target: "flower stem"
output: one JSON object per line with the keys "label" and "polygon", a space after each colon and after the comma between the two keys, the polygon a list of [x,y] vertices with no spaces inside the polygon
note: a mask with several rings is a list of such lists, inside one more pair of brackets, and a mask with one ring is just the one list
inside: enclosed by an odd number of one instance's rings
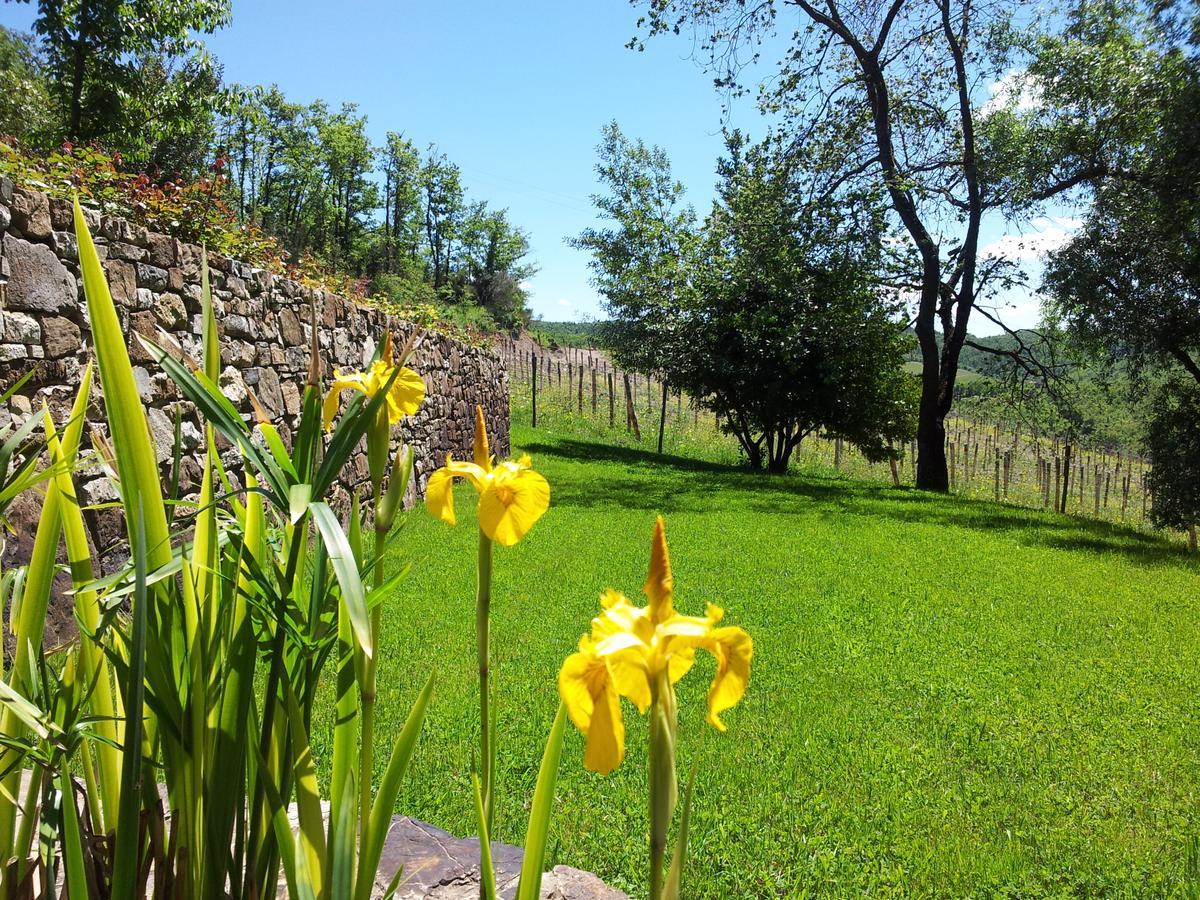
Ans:
{"label": "flower stem", "polygon": [[665,671],[651,682],[650,738],[648,784],[649,790],[650,838],[650,900],[658,900],[662,897],[667,837],[677,798],[677,786],[675,762],[675,719],[673,690]]}
{"label": "flower stem", "polygon": [[490,676],[490,615],[492,568],[492,541],[480,530],[477,564],[476,627],[479,679],[480,731],[480,768],[485,815],[490,835],[494,818],[493,749],[491,745]]}

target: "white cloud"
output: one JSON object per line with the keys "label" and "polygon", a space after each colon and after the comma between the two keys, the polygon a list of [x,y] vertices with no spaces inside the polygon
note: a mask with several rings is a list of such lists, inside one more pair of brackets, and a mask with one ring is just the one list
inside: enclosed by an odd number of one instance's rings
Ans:
{"label": "white cloud", "polygon": [[572,305],[570,300],[565,299],[559,299],[557,302],[559,306],[568,307]]}
{"label": "white cloud", "polygon": [[979,110],[985,116],[1002,109],[1014,109],[1021,112],[1037,108],[1041,102],[1041,89],[1034,79],[1024,69],[1010,71],[989,86],[990,97]]}
{"label": "white cloud", "polygon": [[1054,216],[1036,218],[1031,223],[1031,230],[1025,233],[1007,234],[980,249],[979,256],[1007,259],[1011,261],[1027,261],[1040,259],[1049,252],[1060,248],[1069,242],[1075,232],[1082,224],[1079,219],[1067,217]]}

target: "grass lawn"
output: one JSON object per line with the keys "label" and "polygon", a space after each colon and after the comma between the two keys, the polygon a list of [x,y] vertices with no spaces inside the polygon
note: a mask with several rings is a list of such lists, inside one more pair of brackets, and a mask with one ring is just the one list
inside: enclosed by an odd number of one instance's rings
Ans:
{"label": "grass lawn", "polygon": [[[757,649],[749,692],[719,735],[703,724],[703,700],[712,668],[707,657],[680,686],[681,772],[701,756],[686,895],[707,898],[798,896],[1190,896],[1199,884],[1200,652],[1196,567],[1175,544],[1101,523],[845,480],[815,470],[783,478],[757,477],[716,462],[607,446],[559,422],[554,432],[514,427],[514,447],[530,453],[553,487],[552,508],[521,545],[497,550],[493,634],[500,702],[499,839],[519,844],[544,739],[557,706],[556,675],[610,585],[640,598],[654,515],[665,514],[681,611],[699,613],[710,600],[753,635]],[[412,562],[412,573],[385,607],[378,733],[394,737],[428,671],[438,669],[437,693],[398,809],[464,835],[476,831],[468,775],[474,746],[474,492],[465,484],[458,490],[459,527],[449,528],[418,509],[410,515],[398,557]],[[635,896],[644,896],[646,721],[627,703],[628,754],[624,765],[605,779],[582,769],[582,736],[569,731],[559,783],[555,861],[590,869]]]}

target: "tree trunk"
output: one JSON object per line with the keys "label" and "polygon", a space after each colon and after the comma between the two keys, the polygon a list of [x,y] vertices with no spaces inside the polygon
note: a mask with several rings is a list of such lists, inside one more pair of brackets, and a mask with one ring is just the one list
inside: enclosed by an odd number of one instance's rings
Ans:
{"label": "tree trunk", "polygon": [[88,13],[88,5],[85,0],[80,9],[78,15],[81,33],[74,43],[74,58],[73,62],[72,87],[68,136],[72,141],[78,141],[80,137],[82,121],[82,101],[85,70],[88,52],[82,32],[85,25]]}
{"label": "tree trunk", "polygon": [[949,479],[945,445],[946,438],[944,420],[937,407],[937,391],[936,387],[931,398],[928,383],[923,383],[917,435],[917,469],[916,484],[919,489],[946,493],[949,489]]}
{"label": "tree trunk", "polygon": [[662,390],[661,395],[661,399],[660,422],[658,432],[657,452],[661,455],[663,451],[665,424],[665,420],[668,396],[668,387],[667,382],[664,378],[661,385]]}
{"label": "tree trunk", "polygon": [[1069,484],[1072,461],[1072,444],[1068,442],[1065,446],[1064,455],[1064,461],[1062,475],[1062,488],[1059,513],[1066,514],[1069,496]]}

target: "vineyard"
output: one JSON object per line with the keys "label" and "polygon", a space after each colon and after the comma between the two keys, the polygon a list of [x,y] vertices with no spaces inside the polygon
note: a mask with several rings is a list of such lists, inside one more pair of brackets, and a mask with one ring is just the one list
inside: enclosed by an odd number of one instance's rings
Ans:
{"label": "vineyard", "polygon": [[[963,417],[948,420],[946,446],[952,493],[959,496],[1084,516],[1104,521],[1148,528],[1151,493],[1149,461],[1133,450],[1070,443],[1035,429]],[[686,455],[686,447],[724,443],[731,463],[738,460],[737,443],[722,432],[716,416],[651,374],[619,370],[603,352],[593,347],[541,346],[534,342],[502,338],[495,346],[508,365],[515,421],[535,426],[566,415],[584,419],[597,438],[623,444],[631,442],[665,453]],[[895,463],[872,463],[847,442],[814,434],[800,444],[791,464],[796,470],[833,471],[857,478],[911,486],[916,480],[916,441],[901,449]]]}

